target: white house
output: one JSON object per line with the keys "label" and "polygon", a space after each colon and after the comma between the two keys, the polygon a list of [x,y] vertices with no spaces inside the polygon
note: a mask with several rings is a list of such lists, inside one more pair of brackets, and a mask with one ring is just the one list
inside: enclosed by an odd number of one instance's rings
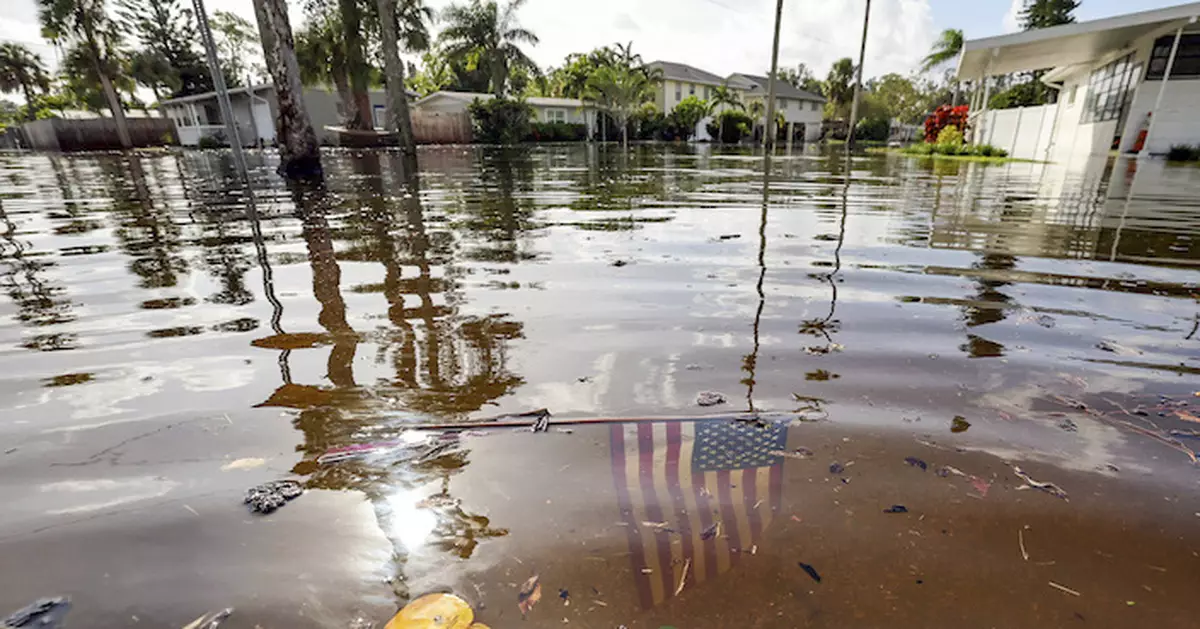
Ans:
{"label": "white house", "polygon": [[[596,105],[576,99],[547,97],[528,97],[523,100],[531,106],[538,122],[563,122],[577,124],[584,124],[590,136],[596,124]],[[439,91],[430,94],[414,102],[412,106],[417,111],[445,113],[466,113],[468,105],[477,99],[482,100],[491,100],[495,95],[483,93]]]}
{"label": "white house", "polygon": [[[656,91],[655,104],[664,113],[670,112],[679,102],[690,96],[695,96],[703,100],[712,100],[714,88],[726,86],[738,94],[743,103],[748,104],[757,101],[765,102],[768,90],[768,81],[766,77],[741,73],[736,73],[724,78],[686,64],[666,61],[656,61],[647,65],[662,72],[662,80]],[[825,97],[796,88],[780,80],[776,85],[776,109],[794,129],[797,136],[812,141],[820,138]]]}
{"label": "white house", "polygon": [[[278,107],[273,84],[269,83],[228,89],[230,102],[238,129],[239,137],[244,145],[270,144],[275,141]],[[159,101],[159,106],[164,115],[175,122],[181,146],[197,146],[203,137],[213,137],[227,143],[226,130],[222,120],[219,103],[215,91]],[[321,88],[305,87],[303,92],[306,108],[319,140],[323,143],[331,143],[336,135],[332,128],[341,124],[344,109],[338,94]],[[369,94],[373,109],[375,127],[382,128],[386,119],[386,94],[380,90],[371,90]]]}
{"label": "white house", "polygon": [[989,80],[972,98],[972,111],[985,110],[973,115],[975,139],[1017,150],[1017,156],[1061,161],[1112,150],[1158,155],[1176,144],[1200,144],[1200,1],[1173,7],[965,42],[957,71],[958,79],[974,81],[1013,73],[1050,69],[1040,80],[1058,92],[1057,103],[1040,108],[986,112],[991,84]]}

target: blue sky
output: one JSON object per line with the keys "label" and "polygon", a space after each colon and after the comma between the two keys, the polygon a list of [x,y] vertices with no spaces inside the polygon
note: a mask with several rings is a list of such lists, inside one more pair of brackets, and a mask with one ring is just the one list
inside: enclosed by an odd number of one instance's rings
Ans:
{"label": "blue sky", "polygon": [[[521,22],[541,37],[541,43],[527,52],[543,67],[561,64],[564,55],[618,42],[630,42],[647,60],[664,59],[691,64],[721,75],[737,72],[763,73],[769,66],[774,0],[601,0],[529,0],[519,13]],[[873,0],[871,31],[868,43],[866,72],[870,77],[890,72],[909,73],[915,69],[939,32],[946,28],[962,28],[969,39],[996,35],[1016,30],[1012,8],[1022,0]],[[788,67],[803,62],[822,77],[835,59],[857,55],[865,0],[785,0],[780,63]],[[29,44],[47,61],[53,63],[56,52],[39,38],[34,0],[0,0],[0,40],[14,40]],[[1083,0],[1076,17],[1085,20],[1181,4],[1186,0]],[[237,13],[254,22],[250,0],[205,0],[209,11],[220,9]],[[300,23],[299,0],[291,0],[294,27]],[[455,0],[424,0],[430,6],[439,10]]]}
{"label": "blue sky", "polygon": [[[946,28],[961,28],[969,39],[1002,34],[1009,30],[1005,24],[1005,16],[1010,13],[1012,1],[1008,0],[929,0],[935,24],[939,31]],[[1082,21],[1182,4],[1185,0],[1083,0],[1076,12],[1077,19]]]}

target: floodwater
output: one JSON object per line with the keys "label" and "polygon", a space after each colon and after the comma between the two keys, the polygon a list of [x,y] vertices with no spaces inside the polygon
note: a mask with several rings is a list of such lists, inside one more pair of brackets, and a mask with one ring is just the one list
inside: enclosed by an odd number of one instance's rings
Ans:
{"label": "floodwater", "polygon": [[[1064,627],[1193,627],[1200,612],[1200,499],[1194,451],[1200,448],[1200,339],[1200,170],[1117,158],[1066,164],[985,165],[813,152],[774,156],[767,179],[761,154],[688,147],[574,147],[422,149],[416,174],[393,153],[329,152],[325,185],[289,187],[274,175],[274,155],[251,154],[253,196],[243,190],[226,154],[194,151],[98,155],[0,154],[0,560],[0,616],[43,596],[71,596],[70,627],[181,627],[207,612],[235,608],[223,627],[379,627],[406,601],[428,591],[457,591],[491,627]],[[415,423],[459,423],[543,408],[559,420],[612,419],[535,433],[504,428],[450,434],[402,432]],[[308,491],[271,515],[251,514],[240,499],[255,483],[290,478]],[[537,574],[542,598],[522,619],[517,590]],[[719,393],[726,404],[698,407],[702,392]],[[364,446],[342,461],[320,456]]]}

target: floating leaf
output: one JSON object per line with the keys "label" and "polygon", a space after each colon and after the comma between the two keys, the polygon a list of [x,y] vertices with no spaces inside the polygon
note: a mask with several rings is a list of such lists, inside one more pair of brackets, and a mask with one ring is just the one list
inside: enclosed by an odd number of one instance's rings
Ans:
{"label": "floating leaf", "polygon": [[905,462],[914,467],[918,467],[924,471],[927,470],[928,466],[926,462],[918,458],[909,456],[905,458]]}
{"label": "floating leaf", "polygon": [[884,513],[907,513],[908,509],[903,505],[892,505],[892,506],[884,510]]}
{"label": "floating leaf", "polygon": [[534,575],[525,582],[521,587],[518,593],[518,607],[524,617],[534,606],[541,599],[541,588],[538,575]]}
{"label": "floating leaf", "polygon": [[798,564],[812,579],[818,583],[822,580],[820,575],[812,565],[802,562],[798,562]]}
{"label": "floating leaf", "polygon": [[952,421],[951,429],[952,433],[959,433],[967,431],[971,425],[963,416],[955,416]]}
{"label": "floating leaf", "polygon": [[1182,420],[1191,422],[1200,423],[1200,417],[1197,416],[1189,412],[1182,410],[1177,410],[1176,413],[1177,417]]}

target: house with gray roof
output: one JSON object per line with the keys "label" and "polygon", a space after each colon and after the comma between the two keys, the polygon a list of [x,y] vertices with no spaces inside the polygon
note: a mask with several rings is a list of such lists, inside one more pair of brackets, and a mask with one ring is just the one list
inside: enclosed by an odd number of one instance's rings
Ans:
{"label": "house with gray roof", "polygon": [[[704,100],[711,100],[715,88],[726,85],[738,93],[744,103],[748,105],[755,101],[765,102],[769,86],[766,76],[735,73],[726,78],[686,64],[666,61],[656,61],[647,65],[662,72],[662,80],[657,90],[655,103],[662,112],[669,112],[681,101],[689,96],[695,96]],[[776,82],[776,109],[797,131],[797,137],[803,137],[807,140],[819,140],[825,97],[799,89],[785,82]],[[702,140],[707,134],[700,134]]]}

